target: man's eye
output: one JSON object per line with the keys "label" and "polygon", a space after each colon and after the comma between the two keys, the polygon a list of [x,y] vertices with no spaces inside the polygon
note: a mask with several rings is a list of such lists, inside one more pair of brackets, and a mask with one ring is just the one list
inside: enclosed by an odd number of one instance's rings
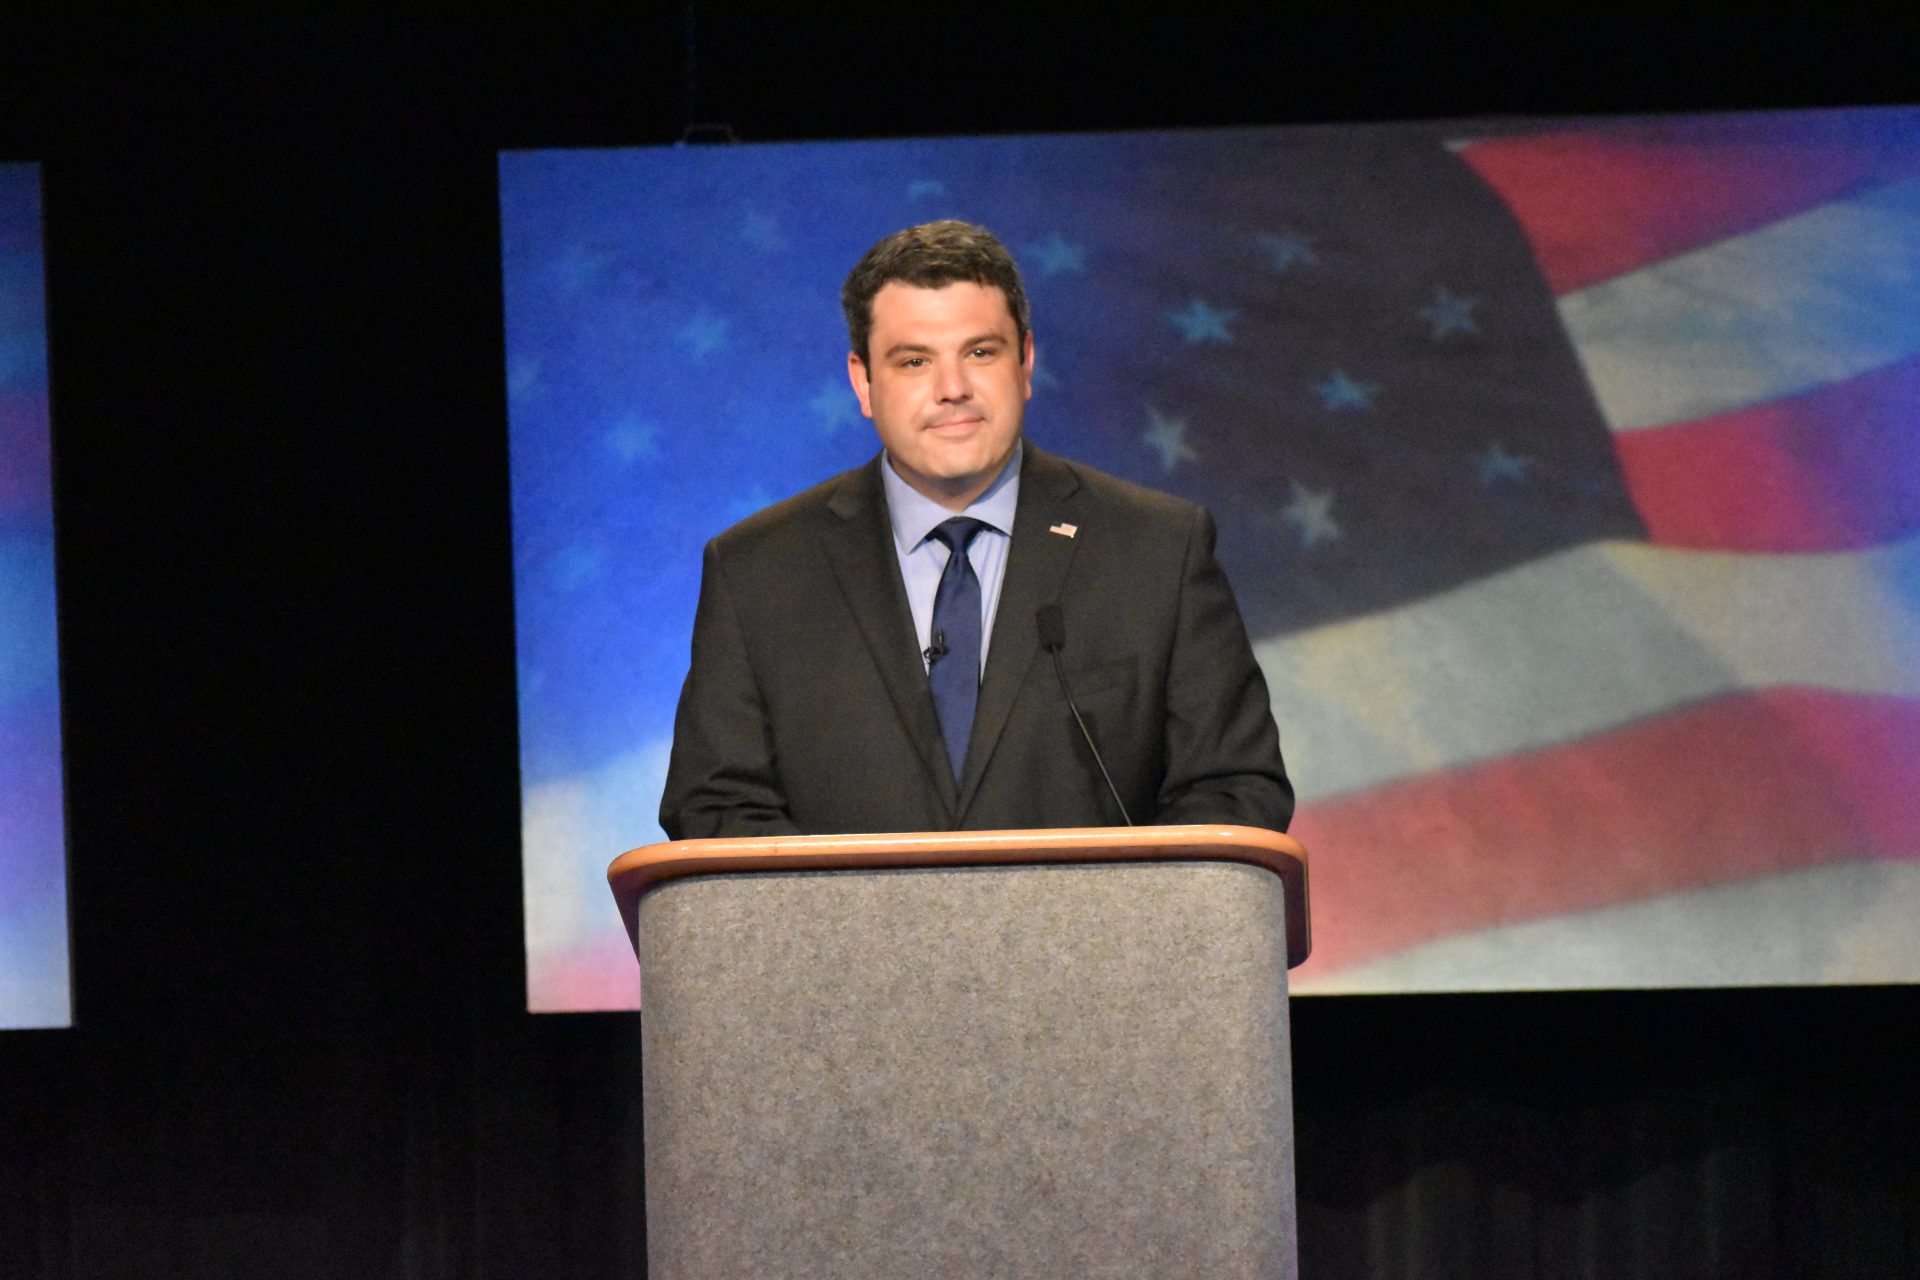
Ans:
{"label": "man's eye", "polygon": [[904,368],[917,368],[923,366],[926,362],[925,358],[916,356],[906,358],[900,362],[900,366]]}

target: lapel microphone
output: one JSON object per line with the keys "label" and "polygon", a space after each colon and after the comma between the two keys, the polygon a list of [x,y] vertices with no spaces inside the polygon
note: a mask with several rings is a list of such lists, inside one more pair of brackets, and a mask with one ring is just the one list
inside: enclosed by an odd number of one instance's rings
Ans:
{"label": "lapel microphone", "polygon": [[932,633],[932,644],[924,651],[923,656],[929,665],[948,654],[949,649],[946,643],[943,629],[935,629]]}
{"label": "lapel microphone", "polygon": [[1069,708],[1090,751],[1102,778],[1126,825],[1130,827],[1134,825],[1121,798],[1090,732],[1075,703],[1064,673],[1061,655],[1065,642],[1065,624],[1062,610],[1057,603],[1043,605],[1037,610],[1036,621],[1041,646],[1052,655],[1055,671]]}

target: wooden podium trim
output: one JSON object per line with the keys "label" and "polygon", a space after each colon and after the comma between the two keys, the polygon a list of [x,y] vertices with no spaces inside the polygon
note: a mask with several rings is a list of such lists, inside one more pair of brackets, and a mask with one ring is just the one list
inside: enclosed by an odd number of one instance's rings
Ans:
{"label": "wooden podium trim", "polygon": [[1232,861],[1263,867],[1284,881],[1289,968],[1304,962],[1311,948],[1306,849],[1289,836],[1268,830],[1237,826],[1184,825],[1122,828],[1082,828],[857,835],[778,836],[743,839],[702,839],[660,843],[628,851],[610,865],[607,875],[630,939],[634,941],[639,900],[653,887],[668,880],[695,875],[833,870],[1138,861]]}

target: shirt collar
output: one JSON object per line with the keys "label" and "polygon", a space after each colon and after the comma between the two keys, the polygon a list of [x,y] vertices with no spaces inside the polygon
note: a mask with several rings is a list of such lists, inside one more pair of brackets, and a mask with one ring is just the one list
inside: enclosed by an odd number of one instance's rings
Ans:
{"label": "shirt collar", "polygon": [[957,514],[973,517],[1004,534],[1011,535],[1016,511],[1024,441],[1016,441],[1015,449],[1001,472],[989,487],[962,512],[955,513],[919,493],[898,476],[884,450],[881,472],[893,535],[900,553],[907,554],[920,544],[936,526]]}

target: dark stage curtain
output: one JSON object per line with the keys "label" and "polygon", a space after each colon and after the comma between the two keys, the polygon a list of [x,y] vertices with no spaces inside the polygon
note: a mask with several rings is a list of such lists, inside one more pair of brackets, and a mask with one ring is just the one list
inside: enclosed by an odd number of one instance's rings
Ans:
{"label": "dark stage curtain", "polygon": [[[1905,992],[1855,990],[1312,1000],[1295,1005],[1302,1275],[1318,1280],[1450,1277],[1894,1277],[1920,1274],[1919,1129],[1909,1091],[1912,1061],[1858,1032],[1912,1014]],[[630,1277],[645,1274],[637,1019],[630,1014],[531,1018],[500,1008],[480,1017],[257,1033],[175,1021],[178,1030],[93,1046],[82,1032],[8,1052],[8,1155],[0,1174],[0,1254],[19,1277]]]}

